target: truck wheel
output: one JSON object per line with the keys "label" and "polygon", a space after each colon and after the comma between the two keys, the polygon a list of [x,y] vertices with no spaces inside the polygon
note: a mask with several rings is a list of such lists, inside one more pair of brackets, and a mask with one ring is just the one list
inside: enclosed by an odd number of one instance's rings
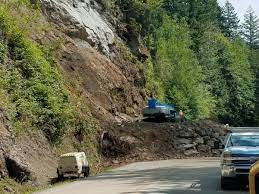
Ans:
{"label": "truck wheel", "polygon": [[64,177],[64,175],[60,173],[58,169],[57,168],[58,179],[63,179]]}
{"label": "truck wheel", "polygon": [[89,177],[90,171],[89,166],[86,171],[85,173],[84,171],[84,177]]}

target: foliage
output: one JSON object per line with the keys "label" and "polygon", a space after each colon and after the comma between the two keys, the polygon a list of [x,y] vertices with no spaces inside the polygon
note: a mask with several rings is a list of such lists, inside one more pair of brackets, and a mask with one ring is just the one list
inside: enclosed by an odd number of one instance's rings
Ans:
{"label": "foliage", "polygon": [[239,23],[240,21],[236,12],[235,13],[235,9],[232,4],[228,1],[226,1],[225,5],[222,10],[222,20],[221,20],[223,28],[223,31],[227,38],[228,37],[233,39],[236,38],[238,35],[239,27]]}
{"label": "foliage", "polygon": [[220,8],[217,2],[217,0],[164,0],[164,8],[167,12],[168,14],[174,18],[180,19],[181,22],[183,18],[187,21],[190,29],[190,33],[193,41],[192,49],[196,52],[198,51],[200,40],[204,32],[204,28],[209,24],[219,25],[220,13]]}
{"label": "foliage", "polygon": [[212,99],[205,86],[202,81],[203,79],[201,69],[193,51],[189,48],[192,43],[189,33],[187,24],[177,24],[176,20],[172,20],[168,17],[165,17],[162,26],[155,32],[155,46],[157,49],[155,60],[156,76],[160,78],[164,86],[166,98],[170,103],[176,103],[179,108],[185,110],[186,114],[191,118],[205,118],[210,116],[210,113],[213,109]]}
{"label": "foliage", "polygon": [[144,70],[146,81],[146,92],[148,96],[155,96],[162,101],[165,101],[165,95],[164,86],[161,80],[157,79],[154,69],[154,65],[151,59],[149,59],[143,64],[144,66]]}
{"label": "foliage", "polygon": [[244,16],[245,19],[243,25],[243,29],[242,33],[245,39],[248,43],[251,48],[258,48],[259,46],[259,20],[257,16],[256,16],[254,11],[251,6],[247,11],[247,12]]}
{"label": "foliage", "polygon": [[0,42],[0,64],[3,64],[7,56],[6,55],[7,53],[6,48],[3,42]]}
{"label": "foliage", "polygon": [[[53,143],[59,143],[66,134],[69,128],[73,128],[83,130],[83,132],[88,132],[92,125],[88,122],[89,115],[87,118],[85,115],[86,110],[81,110],[76,106],[74,106],[75,102],[72,102],[71,95],[65,90],[63,76],[58,70],[58,65],[52,53],[54,48],[40,50],[41,47],[31,40],[28,35],[32,29],[29,26],[34,26],[39,19],[39,12],[35,7],[31,7],[29,1],[23,0],[14,0],[16,1],[7,2],[0,5],[0,25],[3,32],[4,39],[0,45],[0,58],[2,63],[0,71],[0,75],[1,90],[0,95],[6,95],[5,100],[1,102],[1,106],[7,109],[16,133],[19,133],[29,129],[37,128],[43,131],[48,139]],[[8,60],[3,60],[8,57]],[[18,15],[20,19],[17,20]]]}
{"label": "foliage", "polygon": [[246,44],[243,41],[239,40],[232,42],[225,37],[220,31],[212,27],[213,28],[208,29],[203,38],[199,54],[200,62],[203,67],[203,71],[205,76],[205,83],[209,86],[209,90],[216,100],[216,114],[220,121],[233,125],[240,126],[244,125],[247,123],[253,124],[255,107],[255,98],[254,94],[255,90],[254,85],[255,78],[248,60]]}

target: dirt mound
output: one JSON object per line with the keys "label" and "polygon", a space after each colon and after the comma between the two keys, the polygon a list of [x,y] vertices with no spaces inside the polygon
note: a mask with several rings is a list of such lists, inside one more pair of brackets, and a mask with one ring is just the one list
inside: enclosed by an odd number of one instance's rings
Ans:
{"label": "dirt mound", "polygon": [[[131,149],[126,149],[124,156],[108,153],[105,154],[115,158],[112,158],[123,162],[127,162],[149,160],[155,160],[177,158],[200,157],[216,157],[220,155],[220,150],[224,137],[223,126],[211,121],[198,121],[200,122],[178,124],[180,123],[163,123],[141,122],[131,123],[115,127],[109,132],[114,142],[115,136],[118,141],[122,139],[130,145],[131,145]],[[122,144],[117,144],[117,149],[113,143],[105,143],[110,148],[104,147],[107,151],[123,149]]]}

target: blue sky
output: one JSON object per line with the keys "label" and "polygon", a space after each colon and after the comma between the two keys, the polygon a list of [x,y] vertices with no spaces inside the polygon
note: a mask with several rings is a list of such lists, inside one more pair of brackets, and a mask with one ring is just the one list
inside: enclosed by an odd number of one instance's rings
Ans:
{"label": "blue sky", "polygon": [[[259,0],[229,0],[233,5],[236,9],[236,11],[239,15],[242,20],[243,16],[247,10],[250,5],[252,6],[252,7],[255,11],[258,17],[259,17]],[[218,0],[220,4],[221,5],[225,5],[223,4],[227,1],[225,0]]]}

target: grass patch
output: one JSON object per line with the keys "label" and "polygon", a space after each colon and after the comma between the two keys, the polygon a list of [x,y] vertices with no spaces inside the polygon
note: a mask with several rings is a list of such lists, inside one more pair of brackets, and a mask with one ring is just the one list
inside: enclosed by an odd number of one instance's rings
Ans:
{"label": "grass patch", "polygon": [[31,185],[25,184],[20,184],[16,182],[13,179],[7,178],[0,181],[0,192],[3,193],[7,193],[24,194],[28,194],[37,191],[36,187]]}

